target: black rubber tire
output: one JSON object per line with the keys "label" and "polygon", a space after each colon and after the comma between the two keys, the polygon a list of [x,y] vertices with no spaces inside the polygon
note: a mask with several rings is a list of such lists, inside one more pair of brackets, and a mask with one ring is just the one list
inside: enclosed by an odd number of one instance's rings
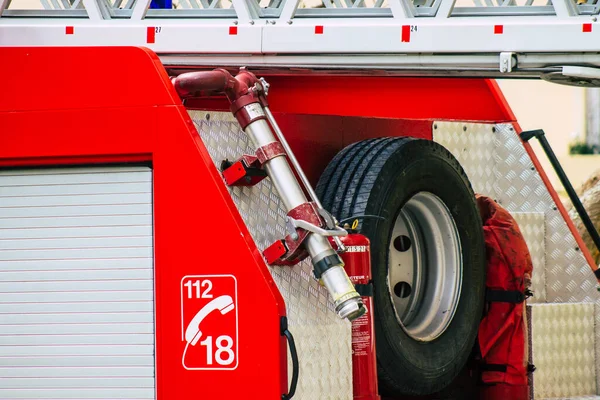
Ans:
{"label": "black rubber tire", "polygon": [[[441,390],[450,384],[467,362],[475,341],[484,303],[486,261],[482,226],[473,191],[466,175],[458,162],[444,147],[431,141],[404,137],[371,139],[348,145],[332,160],[322,175],[316,190],[323,204],[338,220],[360,214],[372,214],[382,216],[386,220],[366,219],[357,228],[371,240],[378,373],[381,394],[390,396],[405,395],[427,395]],[[388,251],[394,222],[404,204],[415,194],[423,191],[434,193],[444,202],[455,220],[462,248],[462,286],[456,313],[446,331],[432,342],[420,342],[407,335],[397,320],[388,286]]]}

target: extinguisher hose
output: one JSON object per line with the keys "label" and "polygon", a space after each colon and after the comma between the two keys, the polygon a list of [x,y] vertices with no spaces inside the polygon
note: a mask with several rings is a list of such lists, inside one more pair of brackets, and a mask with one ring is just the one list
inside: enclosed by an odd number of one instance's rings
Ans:
{"label": "extinguisher hose", "polygon": [[292,377],[288,393],[282,395],[282,400],[290,400],[294,395],[297,387],[299,375],[299,361],[294,339],[293,336],[287,327],[287,317],[281,317],[281,333],[286,337],[289,346],[292,363]]}

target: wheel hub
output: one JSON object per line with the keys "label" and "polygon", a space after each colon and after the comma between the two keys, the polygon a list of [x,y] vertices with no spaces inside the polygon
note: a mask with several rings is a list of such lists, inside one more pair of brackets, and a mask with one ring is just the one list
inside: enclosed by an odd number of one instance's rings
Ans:
{"label": "wheel hub", "polygon": [[415,340],[427,342],[435,339],[445,332],[453,318],[459,301],[462,281],[462,254],[460,240],[456,224],[449,210],[439,197],[429,192],[419,192],[410,199],[401,210],[395,221],[389,246],[388,269],[388,287],[397,318],[404,331]]}

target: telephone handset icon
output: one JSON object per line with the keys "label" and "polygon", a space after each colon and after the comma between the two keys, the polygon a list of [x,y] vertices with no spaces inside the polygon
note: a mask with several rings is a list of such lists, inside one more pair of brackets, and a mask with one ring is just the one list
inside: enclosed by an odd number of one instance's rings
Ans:
{"label": "telephone handset icon", "polygon": [[189,323],[185,333],[185,340],[195,346],[200,339],[202,335],[200,328],[200,325],[204,318],[214,311],[219,310],[223,315],[234,309],[234,305],[232,297],[228,295],[223,295],[214,299],[205,305],[194,317],[190,323]]}

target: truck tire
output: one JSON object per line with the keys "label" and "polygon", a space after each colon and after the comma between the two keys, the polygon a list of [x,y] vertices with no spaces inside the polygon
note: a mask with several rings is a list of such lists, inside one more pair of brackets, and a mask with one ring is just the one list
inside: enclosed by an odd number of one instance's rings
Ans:
{"label": "truck tire", "polygon": [[317,185],[317,192],[325,207],[339,220],[359,215],[377,215],[384,219],[368,217],[361,219],[357,229],[370,239],[373,271],[375,327],[380,392],[384,395],[427,395],[441,390],[450,384],[467,362],[475,341],[484,303],[486,260],[481,220],[470,183],[459,163],[444,147],[431,141],[405,137],[371,139],[355,143],[342,150],[328,165]]}

